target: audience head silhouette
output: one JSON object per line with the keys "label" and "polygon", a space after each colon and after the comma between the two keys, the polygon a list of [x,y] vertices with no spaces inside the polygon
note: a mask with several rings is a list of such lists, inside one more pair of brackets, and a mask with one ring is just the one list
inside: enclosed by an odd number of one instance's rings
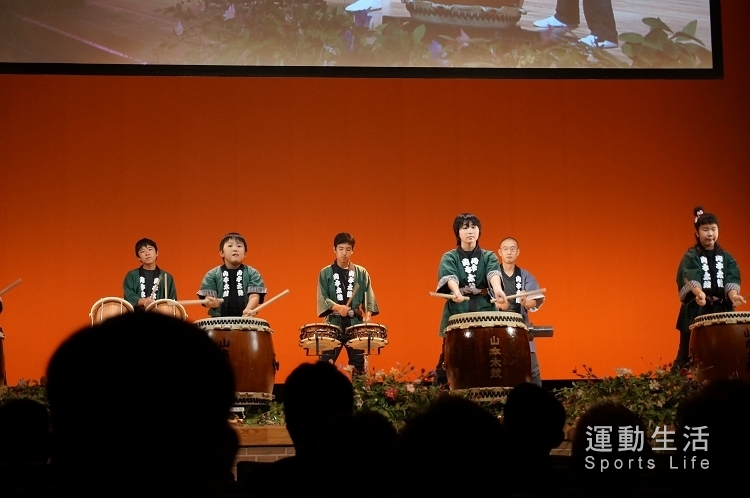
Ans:
{"label": "audience head silhouette", "polygon": [[330,421],[338,417],[349,416],[353,413],[354,401],[353,388],[349,379],[332,364],[323,361],[310,364],[306,363],[295,368],[287,378],[284,387],[284,409],[286,425],[298,456],[306,456],[317,444],[321,435],[320,431],[329,425]]}
{"label": "audience head silhouette", "polygon": [[108,319],[100,325],[77,331],[54,352],[48,367],[48,393],[52,430],[52,461],[66,478],[66,484],[77,494],[107,494],[107,487],[116,489],[120,493],[148,490],[170,492],[184,490],[209,496],[231,470],[237,448],[237,436],[228,424],[229,410],[234,401],[234,381],[231,366],[222,351],[199,329],[190,324],[156,313],[131,313]]}
{"label": "audience head silhouette", "polygon": [[[483,477],[489,474],[495,478],[500,477],[506,462],[507,452],[504,430],[497,418],[473,401],[455,395],[443,395],[432,403],[427,410],[411,419],[401,431],[397,461],[412,462],[410,473],[418,477],[409,481],[404,488],[399,490],[399,496],[425,496],[429,493],[442,493],[453,486],[459,486],[463,493],[486,490],[487,482]],[[445,466],[453,477],[447,480],[434,475],[436,466]],[[466,478],[475,475],[476,479]]]}
{"label": "audience head silhouette", "polygon": [[513,451],[524,455],[525,459],[531,458],[535,460],[546,459],[550,454],[551,450],[558,447],[564,439],[564,428],[566,420],[566,413],[562,404],[553,394],[539,386],[529,383],[523,383],[510,390],[504,409],[503,423],[509,436]]}
{"label": "audience head silhouette", "polygon": [[49,457],[49,417],[46,407],[39,402],[29,399],[13,399],[0,406],[0,464],[43,464],[47,462]]}

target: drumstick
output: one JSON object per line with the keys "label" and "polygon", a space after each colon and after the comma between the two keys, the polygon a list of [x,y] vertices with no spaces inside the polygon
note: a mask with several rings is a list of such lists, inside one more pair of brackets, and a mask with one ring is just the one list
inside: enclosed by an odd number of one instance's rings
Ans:
{"label": "drumstick", "polygon": [[0,291],[0,296],[7,292],[21,283],[22,280],[19,278],[8,286]]}
{"label": "drumstick", "polygon": [[[517,299],[515,298],[523,297],[534,294],[542,294],[546,292],[546,288],[542,288],[540,289],[529,291],[523,291],[511,296],[506,296],[506,300]],[[491,302],[496,302],[496,299],[492,299]]]}
{"label": "drumstick", "polygon": [[[194,300],[187,300],[175,301],[179,304],[184,305],[182,306],[189,305],[206,304],[206,299],[196,299]],[[224,299],[222,298],[216,298],[219,303],[223,303]]]}
{"label": "drumstick", "polygon": [[434,297],[438,297],[448,299],[453,299],[455,296],[453,294],[449,294],[433,292],[429,292],[429,295]]}
{"label": "drumstick", "polygon": [[349,298],[346,304],[346,307],[350,307],[352,301],[354,296],[357,292],[359,288],[359,284],[357,282],[354,287],[352,293],[352,294]]}
{"label": "drumstick", "polygon": [[256,312],[272,303],[273,302],[278,299],[289,293],[289,289],[286,289],[277,295],[262,304],[251,310]]}

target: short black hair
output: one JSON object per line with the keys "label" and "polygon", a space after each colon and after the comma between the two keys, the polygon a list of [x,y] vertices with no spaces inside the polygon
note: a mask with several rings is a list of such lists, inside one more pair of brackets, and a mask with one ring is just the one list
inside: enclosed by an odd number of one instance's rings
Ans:
{"label": "short black hair", "polygon": [[247,252],[248,247],[245,238],[240,234],[236,232],[230,232],[225,235],[221,240],[219,248],[221,252],[226,242],[230,240],[234,240],[238,242],[242,243]]}
{"label": "short black hair", "polygon": [[143,238],[136,242],[135,247],[135,254],[139,259],[139,252],[141,248],[148,246],[152,246],[158,253],[158,248],[156,243],[152,240],[148,238]]}
{"label": "short black hair", "polygon": [[[478,228],[480,229],[480,238],[481,236],[481,224],[478,218],[474,215],[470,213],[462,213],[457,216],[454,221],[453,226],[454,235],[456,236],[457,246],[460,246],[461,243],[459,235],[459,230],[470,223],[474,224]],[[477,236],[477,241],[479,238]]]}
{"label": "short black hair", "polygon": [[337,234],[334,238],[333,247],[335,248],[341,244],[347,244],[351,245],[352,249],[354,248],[355,244],[355,239],[350,233],[346,233],[342,232]]}
{"label": "short black hair", "polygon": [[501,240],[499,246],[501,246],[504,241],[507,240],[512,240],[515,242],[516,246],[516,248],[520,248],[520,244],[518,242],[514,237],[509,236],[502,239]]}

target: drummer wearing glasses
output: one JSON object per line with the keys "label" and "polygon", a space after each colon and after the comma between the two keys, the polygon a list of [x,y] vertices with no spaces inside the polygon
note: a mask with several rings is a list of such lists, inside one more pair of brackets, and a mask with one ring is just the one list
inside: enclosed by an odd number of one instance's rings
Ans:
{"label": "drummer wearing glasses", "polygon": [[[481,230],[481,223],[477,217],[469,213],[463,213],[456,217],[453,224],[453,231],[456,238],[457,247],[447,252],[443,255],[439,266],[437,292],[453,294],[454,298],[446,300],[439,329],[439,335],[444,338],[448,319],[453,315],[472,312],[507,310],[509,305],[502,287],[500,262],[494,252],[480,248],[478,242]],[[436,380],[441,383],[447,383],[447,377],[443,364],[445,358],[442,350],[436,370]],[[495,302],[490,301],[494,298]]]}
{"label": "drummer wearing glasses", "polygon": [[[534,276],[524,269],[517,266],[516,261],[520,254],[520,249],[518,241],[510,236],[501,241],[498,253],[502,266],[502,274],[503,288],[507,291],[505,295],[513,295],[521,292],[539,290],[540,288]],[[508,311],[521,314],[527,326],[531,326],[528,313],[537,311],[542,305],[545,299],[544,294],[537,294],[513,299],[509,306]],[[541,387],[542,385],[539,365],[535,351],[535,345],[532,337],[530,341],[531,363],[531,382]]]}

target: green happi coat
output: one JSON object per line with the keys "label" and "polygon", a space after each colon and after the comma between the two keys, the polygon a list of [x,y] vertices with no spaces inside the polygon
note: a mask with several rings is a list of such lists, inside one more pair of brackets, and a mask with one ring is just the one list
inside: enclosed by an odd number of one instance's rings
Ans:
{"label": "green happi coat", "polygon": [[[680,299],[682,303],[676,326],[679,331],[687,333],[690,325],[696,317],[706,314],[733,310],[733,304],[726,294],[731,290],[740,291],[741,280],[739,267],[732,255],[725,251],[716,251],[715,256],[714,268],[715,274],[709,272],[708,261],[704,261],[695,246],[689,249],[683,257],[677,272],[677,285]],[[692,292],[684,280],[690,281],[692,286],[701,287],[706,295],[715,297],[723,300],[723,302],[715,304],[708,303],[703,307],[698,306]],[[711,286],[714,279],[717,283],[716,287]]]}
{"label": "green happi coat", "polygon": [[[322,268],[319,275],[317,295],[317,312],[319,317],[324,318],[326,322],[334,325],[341,326],[341,317],[330,309],[334,304],[346,304],[346,289],[347,283],[342,284],[344,303],[337,301],[336,294],[335,273],[331,265]],[[361,303],[363,310],[371,312],[372,316],[379,315],[379,310],[369,274],[365,268],[355,264],[351,264],[354,268],[354,276],[353,287],[359,286],[357,292],[353,294],[350,308],[356,311]],[[356,315],[351,318],[351,326],[363,323],[362,317]]]}
{"label": "green happi coat", "polygon": [[440,324],[439,335],[444,338],[449,316],[474,311],[497,311],[496,305],[489,300],[493,297],[489,283],[490,279],[495,275],[500,276],[501,267],[498,259],[493,251],[480,249],[477,256],[476,269],[473,269],[471,260],[468,261],[474,281],[470,282],[469,275],[465,268],[463,259],[456,248],[443,254],[439,267],[437,293],[452,293],[447,284],[450,280],[457,281],[462,294],[471,296],[471,300],[458,303],[446,298]]}
{"label": "green happi coat", "polygon": [[[241,309],[247,306],[248,298],[249,294],[258,294],[260,298],[259,303],[263,303],[267,290],[260,274],[257,270],[249,266],[242,264],[238,270],[242,270],[242,280],[243,296],[239,296],[240,305]],[[225,282],[222,274],[224,266],[217,266],[207,272],[202,281],[201,286],[197,294],[201,298],[208,296],[216,298],[224,298]],[[208,312],[211,317],[221,317],[226,301],[220,308],[209,308]],[[228,282],[227,285],[235,285],[235,282]]]}
{"label": "green happi coat", "polygon": [[[141,289],[140,274],[140,267],[127,273],[123,283],[124,299],[135,307],[139,299],[151,296],[152,292],[153,283],[143,282],[144,287]],[[163,299],[168,299],[177,300],[176,286],[172,275],[160,269],[158,277],[160,279],[155,298],[156,300]]]}

